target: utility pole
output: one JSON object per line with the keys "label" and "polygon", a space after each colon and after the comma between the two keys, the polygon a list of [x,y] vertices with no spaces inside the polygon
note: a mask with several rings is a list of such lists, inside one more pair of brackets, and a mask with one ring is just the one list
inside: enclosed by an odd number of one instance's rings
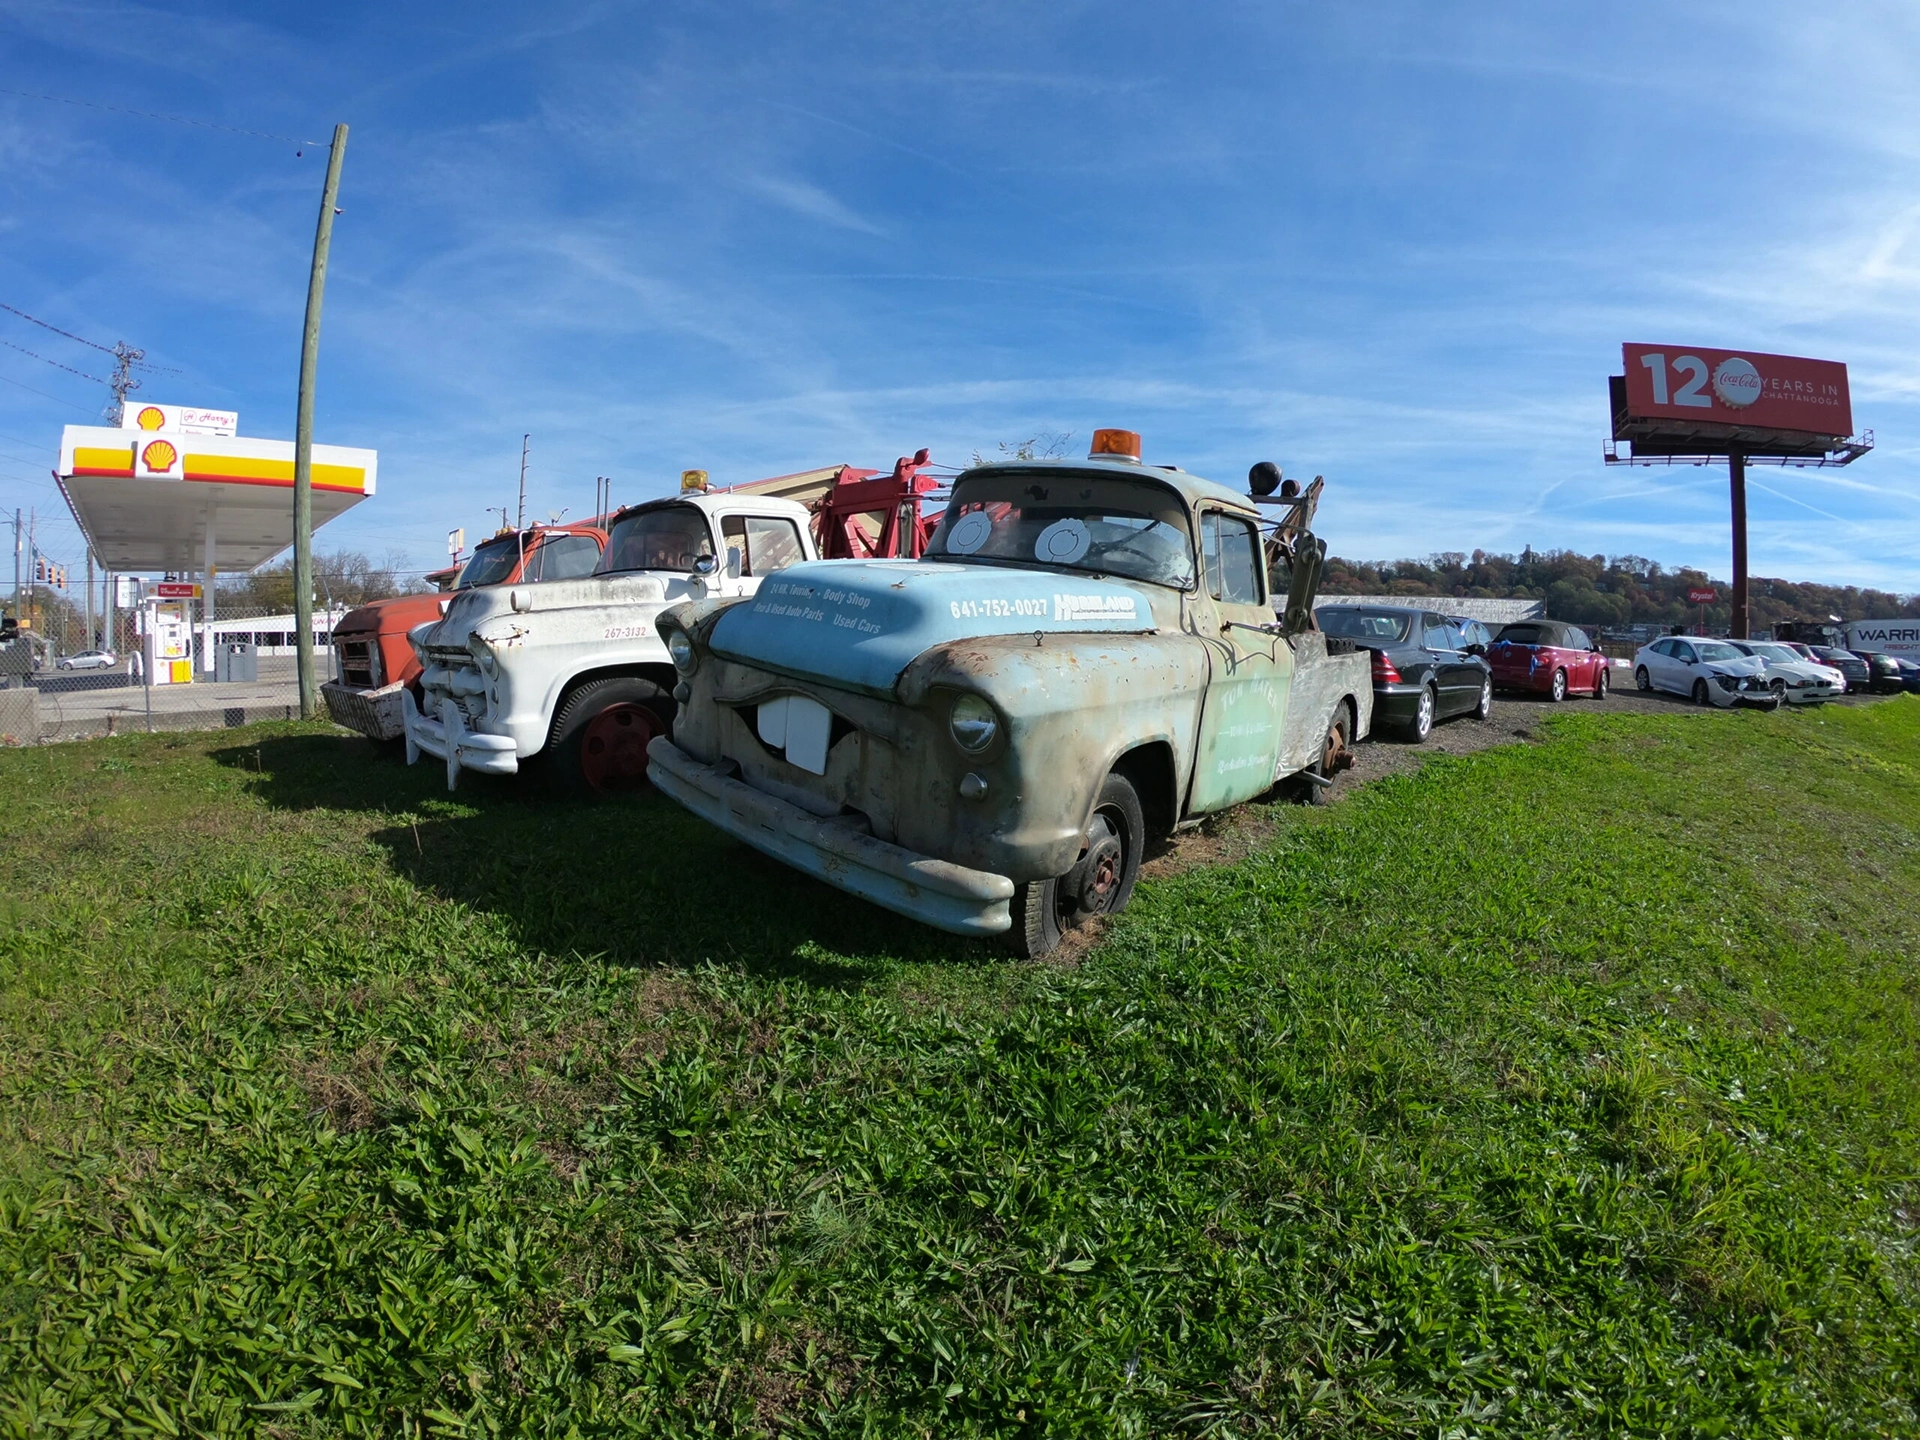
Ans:
{"label": "utility pole", "polygon": [[1750,621],[1745,455],[1736,448],[1730,452],[1729,464],[1732,517],[1732,584],[1730,630],[1731,638],[1741,640],[1749,639]]}
{"label": "utility pole", "polygon": [[114,372],[109,384],[114,397],[107,416],[112,426],[118,427],[123,424],[126,399],[128,393],[141,387],[141,382],[130,374],[132,366],[146,358],[144,350],[129,346],[123,341],[118,341],[111,352],[116,360]]}
{"label": "utility pole", "polygon": [[301,718],[313,719],[317,708],[312,625],[313,597],[311,482],[311,453],[315,375],[327,265],[340,176],[348,132],[346,124],[335,125],[318,219],[304,326],[296,421],[294,496],[294,604],[298,687]]}
{"label": "utility pole", "polygon": [[22,532],[21,511],[17,508],[13,518],[14,540],[14,595],[13,608],[16,621],[20,620],[21,604],[21,540]]}
{"label": "utility pole", "polygon": [[518,508],[516,519],[516,528],[525,529],[525,510],[526,476],[530,435],[523,435],[523,450],[520,468]]}

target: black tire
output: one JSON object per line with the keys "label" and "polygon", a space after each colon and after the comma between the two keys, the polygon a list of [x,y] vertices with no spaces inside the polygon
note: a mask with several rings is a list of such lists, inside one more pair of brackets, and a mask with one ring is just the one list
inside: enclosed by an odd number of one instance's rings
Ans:
{"label": "black tire", "polygon": [[1711,706],[1711,698],[1707,682],[1703,679],[1697,679],[1692,687],[1691,696],[1693,703],[1703,706]]}
{"label": "black tire", "polygon": [[1637,689],[1643,692],[1650,692],[1652,688],[1649,672],[1645,666],[1641,666],[1636,669],[1635,677]]}
{"label": "black tire", "polygon": [[1549,695],[1550,702],[1559,703],[1566,700],[1568,692],[1568,677],[1565,669],[1556,669],[1552,677]]}
{"label": "black tire", "polygon": [[1402,733],[1408,742],[1414,744],[1423,743],[1431,733],[1437,715],[1438,699],[1435,687],[1429,683],[1423,688],[1421,701],[1413,718],[1403,724]]}
{"label": "black tire", "polygon": [[586,797],[647,790],[644,748],[654,734],[670,734],[675,704],[655,683],[638,677],[618,677],[584,683],[567,696],[558,709],[543,756],[554,784],[567,792]]}
{"label": "black tire", "polygon": [[1610,687],[1610,662],[1601,667],[1596,676],[1593,698],[1597,701],[1603,701],[1607,698]]}
{"label": "black tire", "polygon": [[1319,806],[1330,805],[1333,797],[1333,781],[1342,767],[1338,762],[1338,756],[1350,749],[1352,728],[1346,704],[1342,702],[1338,707],[1323,743],[1321,756],[1306,772],[1328,782],[1321,785],[1305,778],[1299,781],[1303,793],[1300,797],[1304,803]]}
{"label": "black tire", "polygon": [[1479,700],[1473,713],[1475,718],[1483,722],[1488,721],[1491,717],[1493,706],[1493,686],[1491,678],[1487,677],[1483,681]]}
{"label": "black tire", "polygon": [[1123,776],[1111,773],[1105,780],[1089,823],[1090,848],[1065,876],[1017,885],[1010,907],[1013,921],[1010,937],[1015,953],[1027,959],[1039,958],[1057,949],[1068,930],[1077,928],[1094,916],[1117,914],[1129,901],[1139,873],[1146,833],[1142,807],[1133,785]]}
{"label": "black tire", "polygon": [[1324,643],[1327,655],[1331,657],[1352,654],[1356,649],[1356,644],[1352,639],[1344,637],[1327,637]]}

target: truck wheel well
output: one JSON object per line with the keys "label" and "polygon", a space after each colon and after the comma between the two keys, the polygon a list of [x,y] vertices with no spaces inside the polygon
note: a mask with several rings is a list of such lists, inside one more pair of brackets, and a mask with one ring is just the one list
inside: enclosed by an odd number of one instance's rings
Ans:
{"label": "truck wheel well", "polygon": [[1148,834],[1156,839],[1171,835],[1178,818],[1176,773],[1172,749],[1166,742],[1157,741],[1136,747],[1119,757],[1112,766],[1112,772],[1127,777],[1139,797]]}
{"label": "truck wheel well", "polygon": [[[569,697],[584,685],[607,679],[631,677],[645,679],[657,685],[664,695],[670,696],[680,677],[670,664],[643,664],[608,666],[584,671],[570,677],[556,699],[553,709],[555,721],[563,712]],[[551,743],[551,720],[549,742]]]}

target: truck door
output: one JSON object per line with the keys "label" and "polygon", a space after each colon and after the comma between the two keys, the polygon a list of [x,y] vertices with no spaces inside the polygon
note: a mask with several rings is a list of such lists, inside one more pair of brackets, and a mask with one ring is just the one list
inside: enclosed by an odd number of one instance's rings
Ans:
{"label": "truck door", "polygon": [[808,558],[796,523],[786,516],[730,515],[722,518],[723,562],[716,580],[717,593],[728,595],[752,594],[766,575]]}
{"label": "truck door", "polygon": [[1255,525],[1239,516],[1211,510],[1201,513],[1202,585],[1190,608],[1194,631],[1206,646],[1211,672],[1200,721],[1198,745],[1187,808],[1190,815],[1215,811],[1263,793],[1273,784],[1281,742],[1280,729],[1292,667],[1292,651],[1282,637],[1250,627],[1273,624],[1263,551]]}

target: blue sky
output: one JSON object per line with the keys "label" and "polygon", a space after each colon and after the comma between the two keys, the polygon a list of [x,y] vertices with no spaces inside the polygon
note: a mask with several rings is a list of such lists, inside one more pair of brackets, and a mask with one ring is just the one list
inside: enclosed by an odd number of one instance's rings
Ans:
{"label": "blue sky", "polygon": [[[381,450],[380,495],[320,533],[319,543],[437,564],[449,526],[484,533],[486,506],[513,503],[522,432],[533,433],[530,511],[589,510],[598,473],[624,502],[666,492],[687,465],[729,482],[844,460],[876,467],[924,445],[949,464],[1039,432],[1140,429],[1152,457],[1234,483],[1261,457],[1330,482],[1319,527],[1335,553],[1362,558],[1561,546],[1729,570],[1724,470],[1607,470],[1605,382],[1626,339],[1734,347],[1844,359],[1851,366],[1856,426],[1877,431],[1878,450],[1844,472],[1758,470],[1751,499],[1754,572],[1920,590],[1920,5],[1898,3],[1478,4],[824,4],[143,6],[0,0],[0,86],[313,140],[352,125],[325,317],[316,438]],[[239,410],[245,434],[292,435],[300,319],[323,157],[274,141],[0,94],[0,300],[95,340],[127,339],[183,373],[149,381],[144,397]],[[0,504],[52,511],[45,548],[79,562],[80,543],[47,476],[60,430],[105,400],[102,388],[0,346]],[[0,338],[97,375],[100,356],[0,312]]]}

